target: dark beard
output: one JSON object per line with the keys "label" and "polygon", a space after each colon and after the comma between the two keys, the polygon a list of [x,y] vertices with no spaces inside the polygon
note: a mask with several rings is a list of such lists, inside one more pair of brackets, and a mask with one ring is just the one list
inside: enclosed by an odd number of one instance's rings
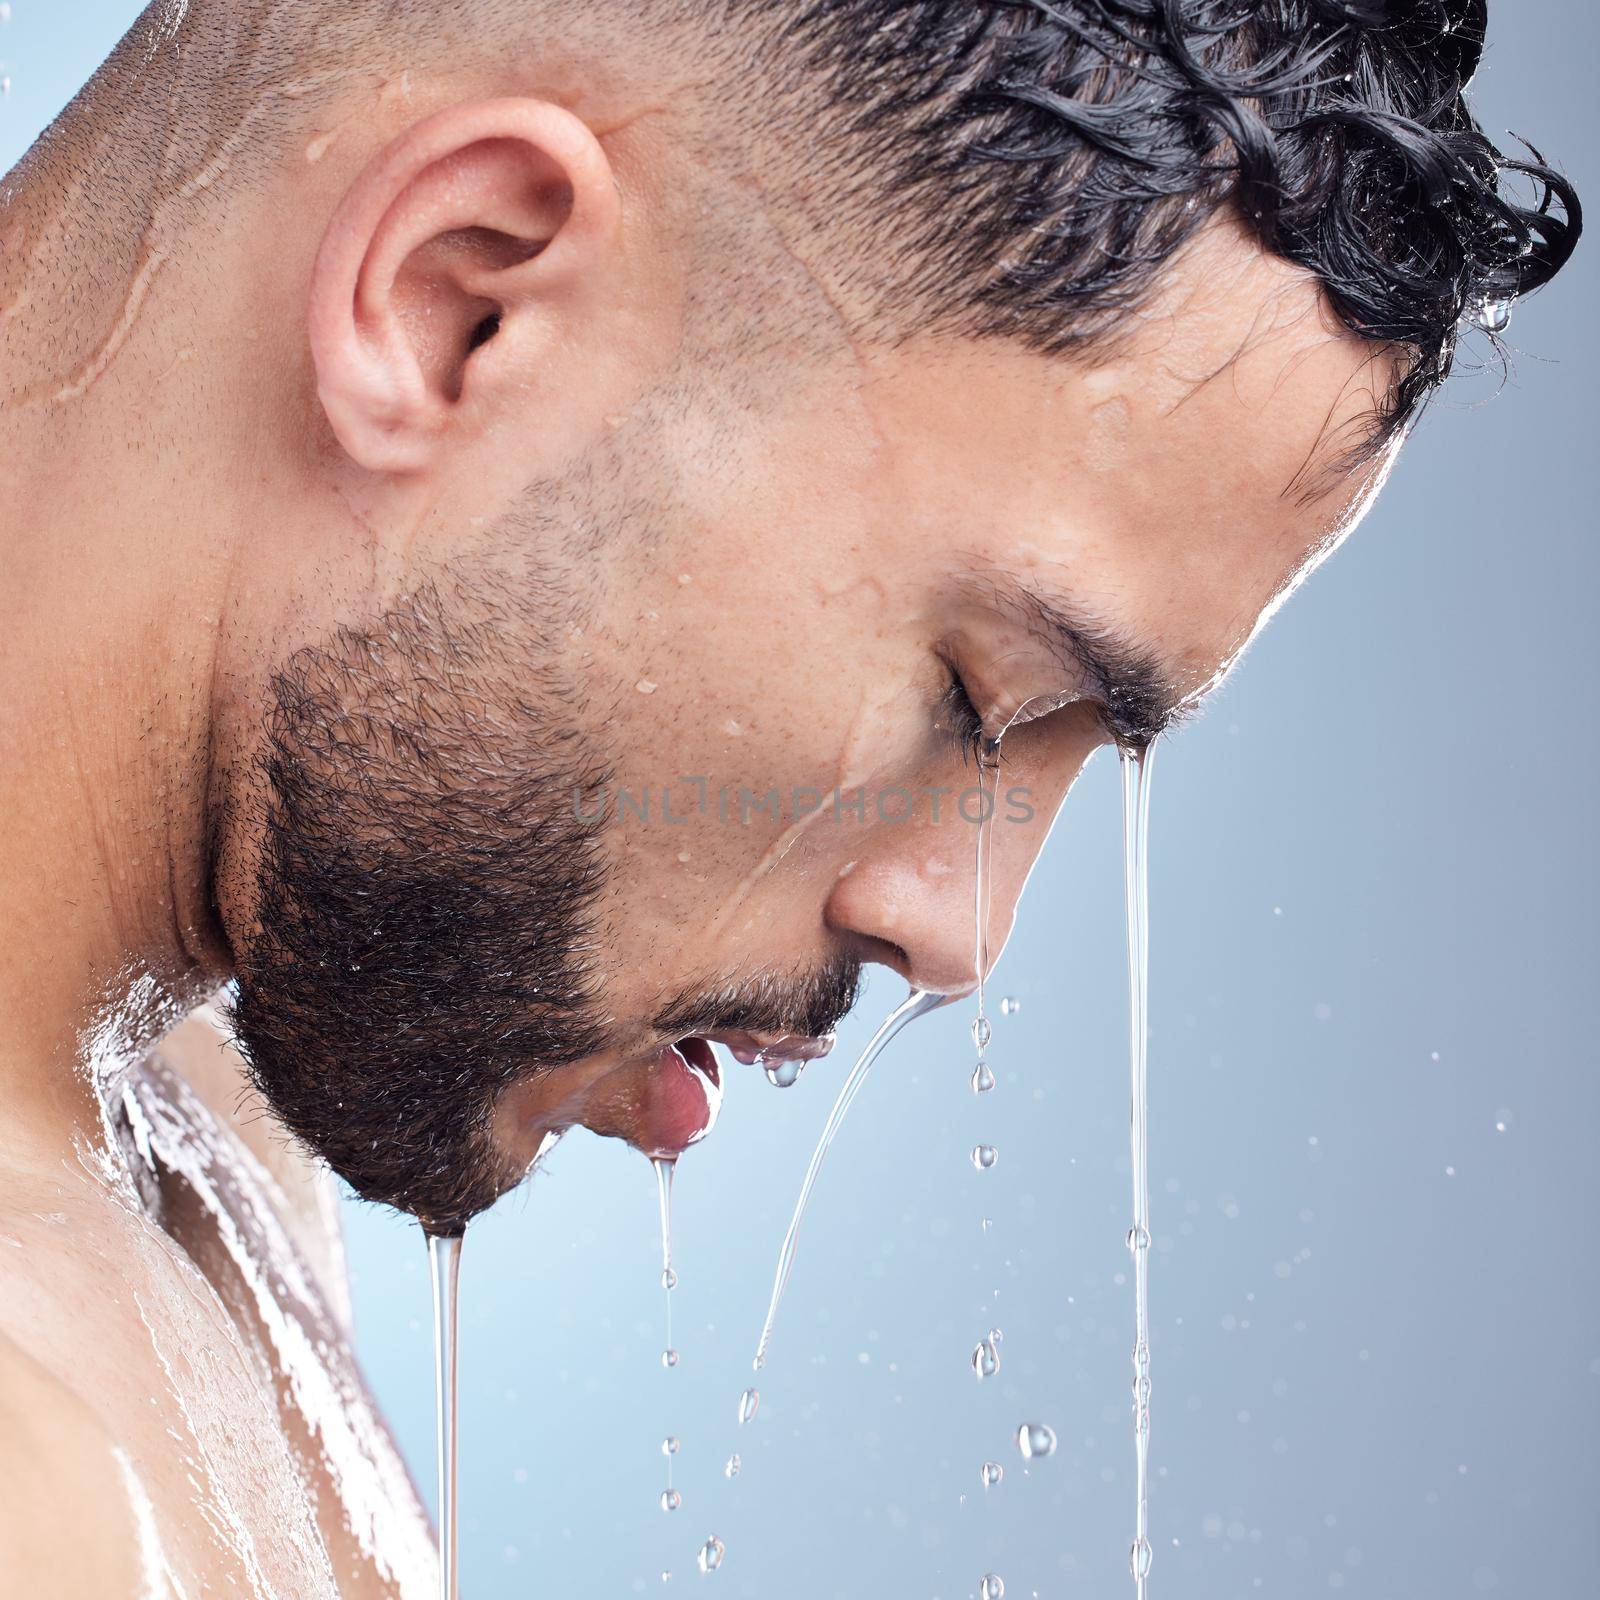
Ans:
{"label": "dark beard", "polygon": [[432,585],[370,628],[341,630],[328,645],[300,650],[275,675],[259,774],[264,783],[253,932],[237,955],[237,993],[229,1017],[258,1089],[288,1128],[364,1198],[412,1212],[434,1231],[456,1231],[517,1180],[490,1142],[491,1115],[504,1088],[533,1069],[573,1063],[601,1049],[608,1030],[596,1002],[590,956],[598,944],[597,902],[606,881],[594,805],[580,804],[604,782],[604,764],[585,747],[582,695],[554,677],[533,645],[519,673],[507,658],[511,626],[478,596],[467,622],[448,615]]}
{"label": "dark beard", "polygon": [[[608,881],[599,838],[606,767],[581,729],[597,725],[576,685],[561,678],[527,614],[510,623],[487,596],[454,586],[471,624],[446,613],[435,585],[364,630],[342,629],[328,645],[300,650],[274,675],[254,810],[262,841],[248,936],[236,942],[237,991],[228,1016],[256,1087],[285,1126],[364,1198],[414,1214],[433,1232],[454,1233],[521,1179],[492,1141],[493,1113],[504,1090],[532,1072],[573,1064],[606,1048],[615,1031],[598,998],[599,901]],[[752,974],[671,995],[649,1025],[671,1035],[755,1029],[824,1035],[850,1010],[859,987],[860,961],[843,953],[810,969]],[[539,598],[547,619],[561,614],[548,595]]]}

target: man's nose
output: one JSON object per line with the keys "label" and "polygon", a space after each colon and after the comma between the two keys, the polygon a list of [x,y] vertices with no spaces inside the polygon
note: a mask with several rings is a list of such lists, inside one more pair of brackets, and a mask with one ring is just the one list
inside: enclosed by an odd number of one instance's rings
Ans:
{"label": "man's nose", "polygon": [[977,877],[980,834],[986,831],[985,849],[988,863],[987,971],[998,958],[1012,928],[1022,888],[1049,831],[1051,817],[1034,805],[1007,805],[1003,798],[994,808],[987,825],[963,815],[874,831],[869,845],[843,866],[826,903],[828,926],[867,947],[868,956],[894,968],[914,987],[952,995],[967,992],[976,985],[978,969]]}

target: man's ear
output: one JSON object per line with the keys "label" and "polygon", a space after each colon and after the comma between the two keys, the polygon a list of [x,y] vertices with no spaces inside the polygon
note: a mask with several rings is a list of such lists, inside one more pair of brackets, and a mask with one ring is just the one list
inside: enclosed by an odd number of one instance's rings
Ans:
{"label": "man's ear", "polygon": [[340,443],[353,462],[376,474],[426,472],[461,432],[487,425],[498,402],[523,391],[541,353],[558,346],[565,321],[606,293],[620,219],[620,200],[607,157],[587,124],[560,107],[531,98],[470,103],[438,113],[407,131],[364,170],[340,203],[320,249],[313,275],[309,327],[321,403]]}

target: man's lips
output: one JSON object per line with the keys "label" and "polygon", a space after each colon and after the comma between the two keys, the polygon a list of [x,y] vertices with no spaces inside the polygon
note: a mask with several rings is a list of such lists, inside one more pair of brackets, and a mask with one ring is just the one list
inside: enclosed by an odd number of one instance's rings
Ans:
{"label": "man's lips", "polygon": [[678,1051],[688,1063],[708,1078],[715,1089],[721,1089],[720,1069],[708,1038],[690,1036],[677,1041],[676,1045],[667,1047]]}
{"label": "man's lips", "polygon": [[720,1110],[722,1087],[720,1068],[711,1044],[720,1043],[744,1064],[813,1060],[828,1053],[834,1042],[831,1035],[820,1038],[786,1034],[759,1034],[741,1031],[687,1036],[659,1048],[652,1064],[647,1094],[644,1138],[632,1140],[655,1159],[672,1159],[709,1134]]}
{"label": "man's lips", "polygon": [[507,1111],[531,1160],[548,1148],[551,1137],[579,1124],[602,1136],[620,1138],[653,1159],[672,1160],[709,1134],[720,1110],[723,1087],[720,1065],[712,1044],[721,1044],[741,1062],[772,1064],[816,1059],[831,1050],[833,1039],[783,1033],[730,1030],[684,1036],[631,1055],[533,1075],[511,1091]]}
{"label": "man's lips", "polygon": [[745,1066],[778,1061],[810,1061],[826,1056],[833,1047],[836,1038],[832,1033],[818,1037],[788,1034],[737,1031],[712,1033],[706,1037],[722,1045]]}
{"label": "man's lips", "polygon": [[654,1159],[673,1159],[706,1136],[715,1124],[722,1098],[720,1070],[709,1040],[693,1035],[661,1047],[654,1058],[643,1097],[644,1125],[640,1136],[629,1139]]}

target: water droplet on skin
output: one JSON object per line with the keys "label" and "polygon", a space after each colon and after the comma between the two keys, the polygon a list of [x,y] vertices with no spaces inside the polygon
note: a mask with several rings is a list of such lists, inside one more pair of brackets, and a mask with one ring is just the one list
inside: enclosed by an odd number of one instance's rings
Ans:
{"label": "water droplet on skin", "polygon": [[1150,1542],[1144,1539],[1135,1540],[1130,1550],[1130,1570],[1135,1579],[1142,1580],[1148,1576],[1152,1565],[1153,1551]]}
{"label": "water droplet on skin", "polygon": [[971,1033],[975,1046],[980,1053],[988,1048],[992,1038],[992,1026],[987,1016],[981,1014],[972,1022]]}
{"label": "water droplet on skin", "polygon": [[980,1060],[974,1067],[971,1077],[971,1087],[975,1094],[987,1093],[995,1087],[996,1080],[992,1070],[985,1061]]}
{"label": "water droplet on skin", "polygon": [[972,1354],[971,1363],[975,1375],[980,1382],[995,1375],[999,1368],[999,1354],[993,1343],[986,1338],[976,1346]]}
{"label": "water droplet on skin", "polygon": [[663,1491],[660,1500],[661,1507],[664,1512],[674,1512],[681,1507],[681,1495],[676,1489],[668,1489]]}
{"label": "water droplet on skin", "polygon": [[725,1547],[722,1541],[713,1535],[706,1540],[697,1557],[698,1566],[702,1573],[709,1573],[718,1569],[722,1563],[725,1553]]}
{"label": "water droplet on skin", "polygon": [[661,1281],[663,1288],[670,1291],[676,1287],[678,1282],[678,1276],[675,1269],[668,1267],[663,1270]]}
{"label": "water droplet on skin", "polygon": [[741,1426],[753,1420],[757,1414],[760,1402],[759,1392],[754,1388],[747,1388],[740,1396],[738,1408],[738,1421]]}
{"label": "water droplet on skin", "polygon": [[1003,1479],[1003,1468],[998,1462],[988,1461],[983,1464],[980,1475],[982,1484],[986,1489],[999,1485]]}
{"label": "water droplet on skin", "polygon": [[737,1477],[742,1469],[742,1461],[740,1455],[735,1452],[727,1461],[724,1468],[724,1477],[730,1480]]}
{"label": "water droplet on skin", "polygon": [[675,1368],[679,1363],[679,1354],[675,1348],[667,1348],[662,1355],[662,1365],[666,1368]]}
{"label": "water droplet on skin", "polygon": [[767,1081],[774,1087],[784,1089],[792,1087],[799,1079],[806,1064],[803,1059],[784,1059],[771,1062],[762,1062]]}
{"label": "water droplet on skin", "polygon": [[668,1435],[663,1441],[661,1449],[664,1455],[673,1456],[679,1453],[680,1447],[680,1441],[677,1436]]}
{"label": "water droplet on skin", "polygon": [[1021,1008],[1021,1002],[1017,997],[1008,996],[1001,999],[1000,1010],[1002,1015],[1009,1016],[1017,1014]]}
{"label": "water droplet on skin", "polygon": [[971,1153],[971,1159],[975,1168],[981,1171],[991,1169],[996,1163],[998,1159],[998,1151],[996,1147],[987,1145],[979,1145],[974,1147]]}
{"label": "water droplet on skin", "polygon": [[992,1573],[984,1575],[980,1587],[980,1594],[981,1600],[1003,1600],[1005,1589],[1003,1581],[998,1575]]}
{"label": "water droplet on skin", "polygon": [[1019,1450],[1025,1459],[1040,1459],[1050,1457],[1056,1449],[1056,1436],[1052,1428],[1042,1423],[1024,1423],[1018,1429],[1016,1438]]}

